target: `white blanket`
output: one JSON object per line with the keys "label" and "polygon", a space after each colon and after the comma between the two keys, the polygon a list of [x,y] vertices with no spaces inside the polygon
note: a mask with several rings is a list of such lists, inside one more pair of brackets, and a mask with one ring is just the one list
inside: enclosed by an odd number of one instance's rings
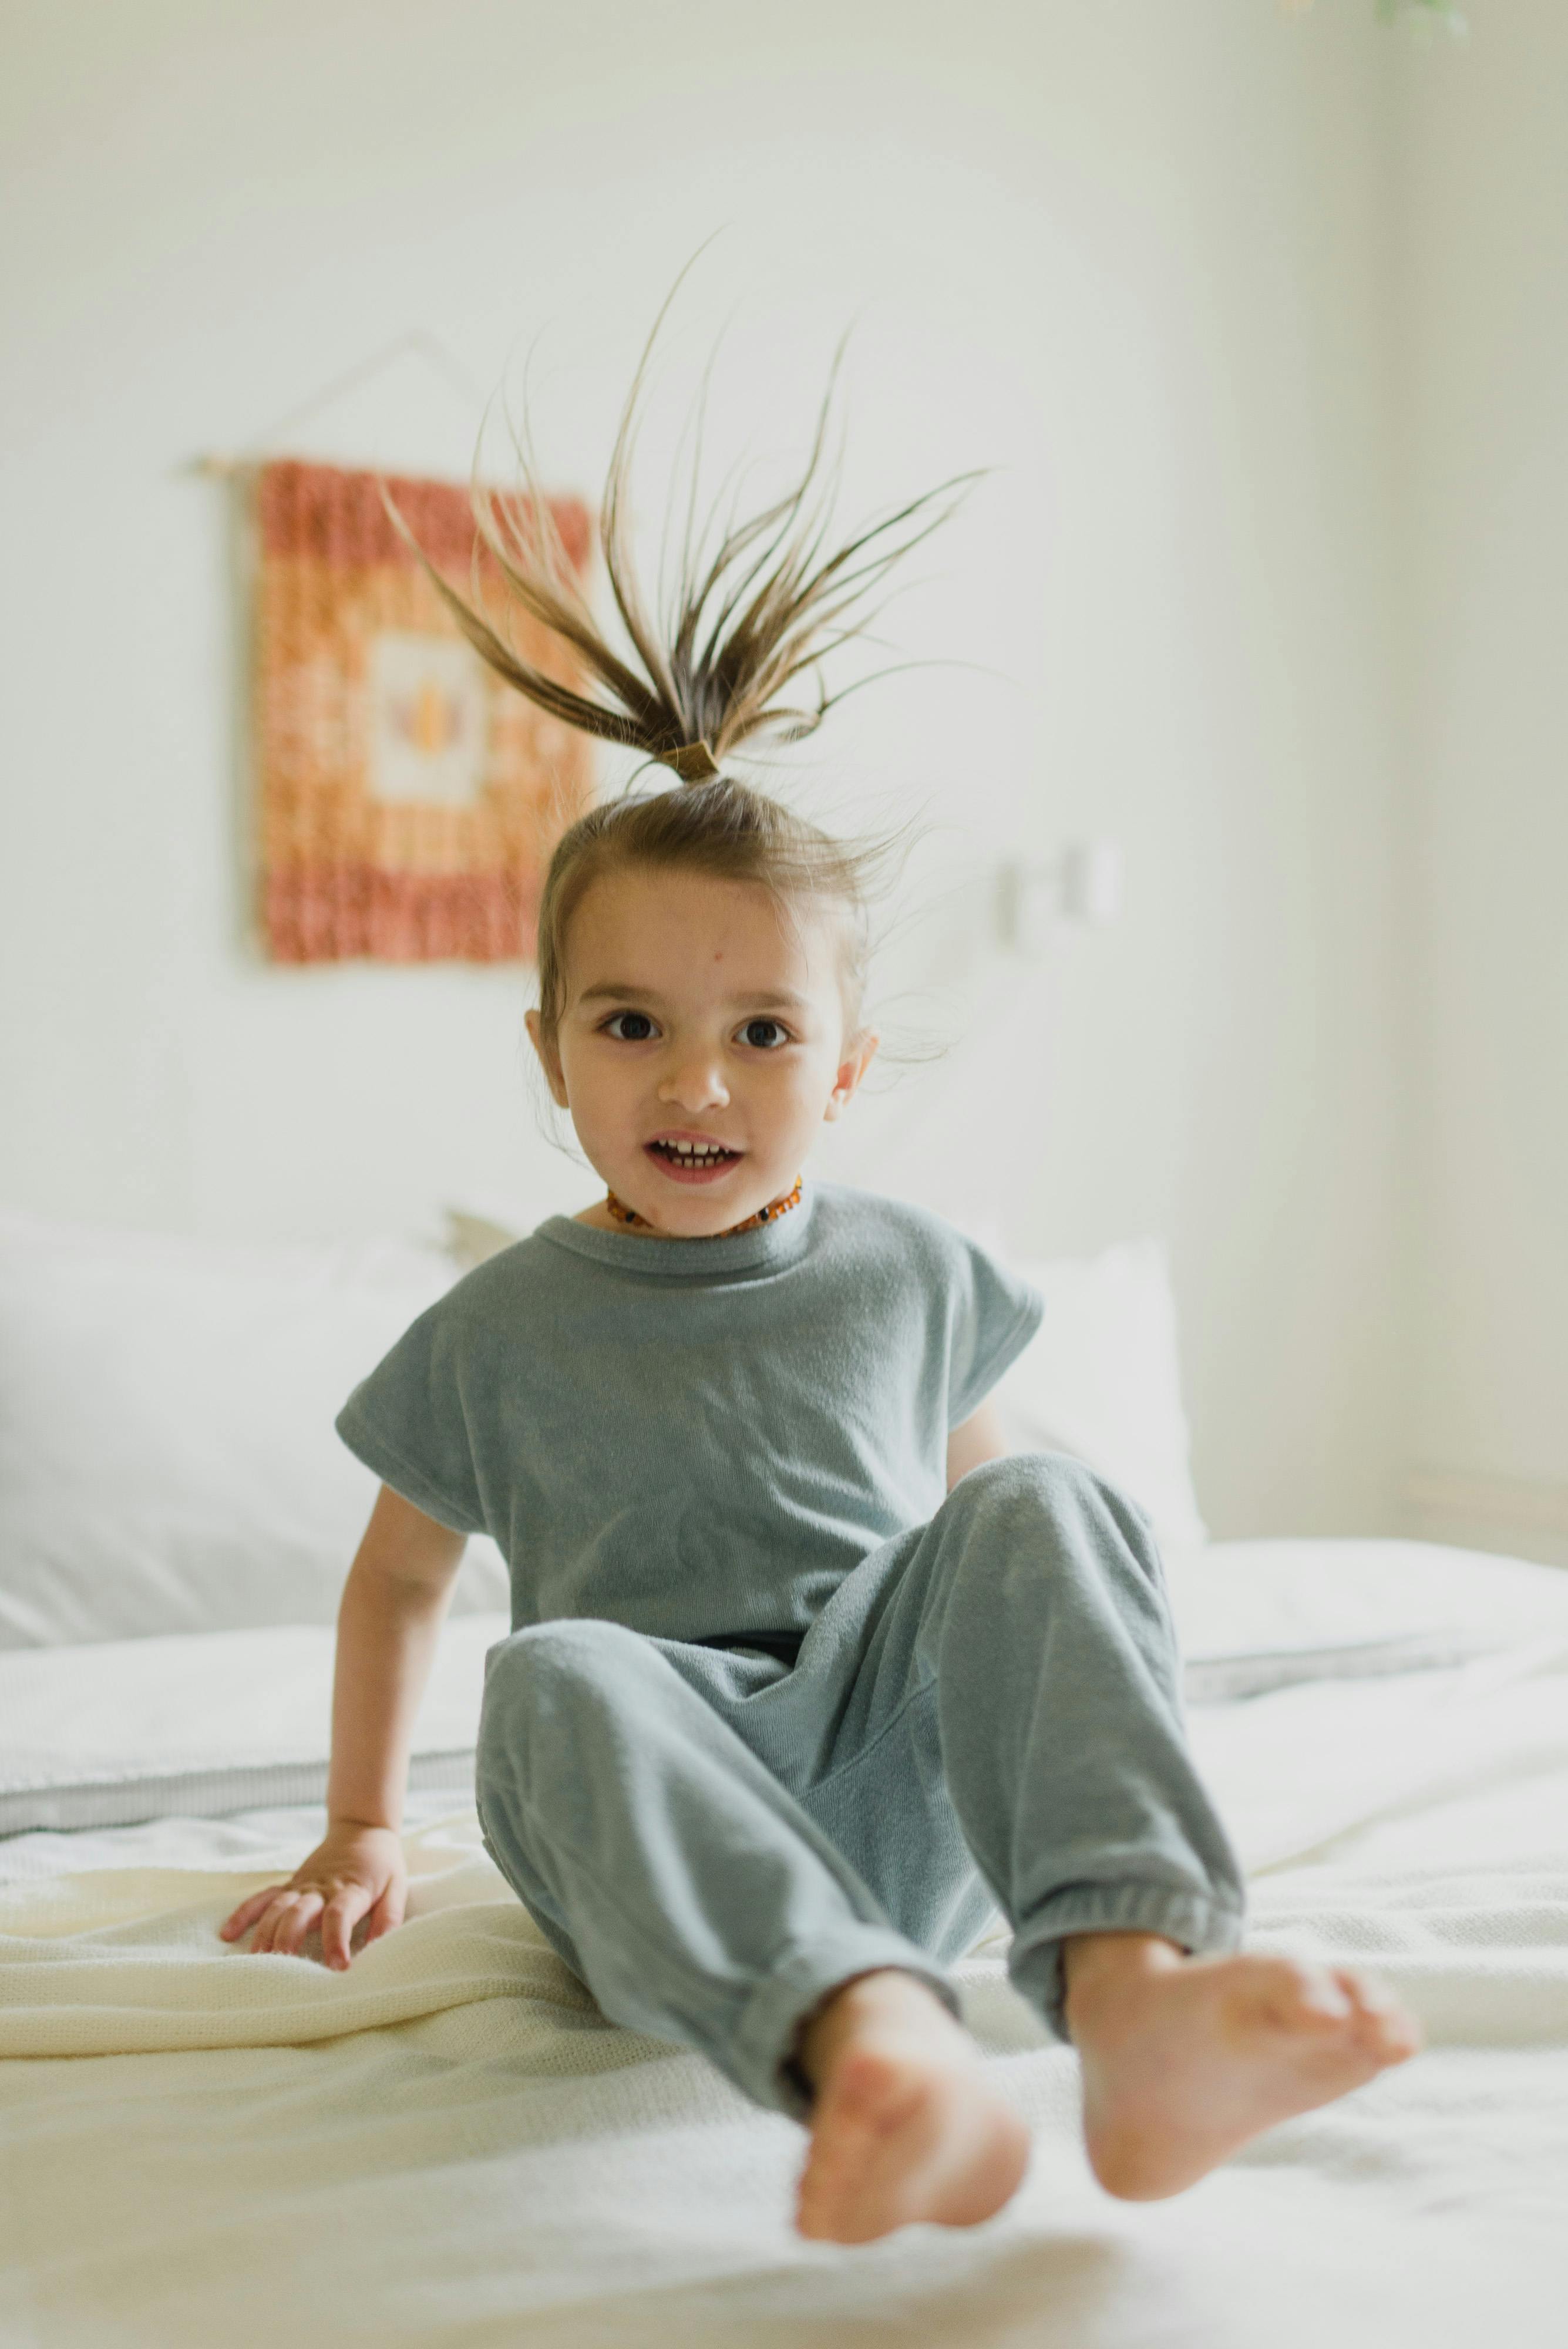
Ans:
{"label": "white blanket", "polygon": [[[0,1895],[0,2002],[10,2063],[0,2068],[0,2344],[177,2349],[280,2331],[338,2344],[623,2344],[752,2349],[924,2342],[986,2349],[1401,2349],[1496,2339],[1514,2349],[1558,2349],[1568,2316],[1568,1646],[1545,1640],[1451,1670],[1295,1689],[1194,1716],[1199,1751],[1252,1866],[1258,1940],[1372,1963],[1424,2016],[1431,2052],[1344,2102],[1272,2133],[1188,2195],[1164,2206],[1118,2206],[1093,2186],[1077,2145],[1073,2057],[1044,2041],[987,1946],[961,1969],[969,2017],[1037,2137],[1031,2178],[1006,2214],[967,2235],[917,2230],[862,2251],[802,2244],[787,2225],[799,2131],[748,2106],[701,2060],[606,2027],[489,1868],[466,1810],[413,1831],[411,1920],[334,1977],[304,1959],[254,1958],[219,1944],[214,1926],[238,1895],[296,1857],[317,1824],[310,1814],[123,1829],[90,1838],[91,1870],[53,1878],[41,1867]],[[58,1856],[66,1837],[22,1838]]]}

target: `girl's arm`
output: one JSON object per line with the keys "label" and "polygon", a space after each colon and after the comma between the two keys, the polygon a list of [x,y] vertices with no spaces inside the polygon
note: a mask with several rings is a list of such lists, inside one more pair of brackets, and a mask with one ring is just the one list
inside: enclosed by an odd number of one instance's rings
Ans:
{"label": "girl's arm", "polygon": [[451,1531],[383,1485],[345,1586],[338,1614],[327,1803],[329,1821],[396,1830],[400,1827],[413,1724],[465,1544],[463,1536]]}
{"label": "girl's arm", "polygon": [[947,1456],[947,1485],[950,1492],[970,1470],[990,1460],[1006,1457],[1011,1450],[1004,1434],[1000,1415],[994,1404],[987,1401],[961,1425],[950,1432]]}
{"label": "girl's arm", "polygon": [[402,1921],[407,1877],[399,1836],[414,1719],[464,1546],[463,1537],[450,1531],[383,1485],[347,1580],[339,1608],[335,1671],[327,1834],[286,1885],[273,1885],[240,1904],[220,1930],[232,1941],[255,1927],[254,1951],[295,1951],[319,1921],[324,1961],[346,1968],[355,1925],[369,1916],[368,1941]]}

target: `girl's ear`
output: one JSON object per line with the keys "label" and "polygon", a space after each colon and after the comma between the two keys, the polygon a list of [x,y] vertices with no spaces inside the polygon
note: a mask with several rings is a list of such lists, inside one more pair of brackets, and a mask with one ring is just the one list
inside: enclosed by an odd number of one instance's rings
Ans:
{"label": "girl's ear", "polygon": [[853,1039],[836,1072],[834,1087],[824,1110],[824,1121],[834,1121],[839,1116],[858,1087],[874,1056],[879,1041],[878,1036],[868,1030]]}
{"label": "girl's ear", "polygon": [[555,1040],[545,1035],[539,1012],[530,1009],[525,1014],[525,1023],[530,1040],[544,1070],[552,1097],[557,1106],[565,1108],[569,1106],[561,1060]]}

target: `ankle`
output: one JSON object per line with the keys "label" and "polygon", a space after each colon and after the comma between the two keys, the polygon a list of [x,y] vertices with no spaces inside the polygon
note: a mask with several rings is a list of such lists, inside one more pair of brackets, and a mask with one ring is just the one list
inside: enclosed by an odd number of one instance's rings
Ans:
{"label": "ankle", "polygon": [[1188,1952],[1167,1937],[1142,1932],[1112,1930],[1066,1936],[1062,1951],[1064,1989],[1064,2015],[1070,2038],[1076,2044],[1085,2032],[1092,2033],[1100,2017],[1154,1980],[1180,1967]]}
{"label": "ankle", "polygon": [[896,1968],[884,1968],[851,1978],[835,1990],[803,2023],[795,2042],[795,2062],[814,2090],[820,2090],[845,2052],[864,2039],[891,2029],[910,2036],[953,2035],[961,2030],[949,2008],[919,1976]]}

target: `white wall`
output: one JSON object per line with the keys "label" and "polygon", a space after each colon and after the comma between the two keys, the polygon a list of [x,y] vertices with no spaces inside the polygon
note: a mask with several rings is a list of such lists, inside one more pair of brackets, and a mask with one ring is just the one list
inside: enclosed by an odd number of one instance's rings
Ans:
{"label": "white wall", "polygon": [[[426,1226],[460,1193],[573,1206],[588,1186],[536,1133],[515,971],[265,968],[245,947],[234,804],[236,662],[223,492],[187,470],[199,451],[237,445],[404,329],[433,330],[487,388],[543,326],[536,424],[556,479],[592,490],[633,352],[675,267],[720,223],[675,351],[689,370],[733,296],[746,295],[713,424],[718,444],[797,445],[839,326],[862,313],[852,371],[851,509],[979,461],[1000,468],[894,616],[900,648],[991,663],[1002,679],[937,668],[859,697],[794,770],[814,809],[848,823],[920,803],[934,829],[911,877],[920,913],[887,958],[888,992],[925,988],[918,1019],[959,1037],[946,1061],[858,1108],[824,1168],[920,1196],[1046,1253],[1152,1230],[1168,1237],[1183,1312],[1200,1494],[1217,1531],[1369,1530],[1391,1524],[1401,1439],[1396,1323],[1396,779],[1385,659],[1390,599],[1386,137],[1391,44],[1359,5],[1288,21],[1266,0],[798,2],[786,11],[621,0],[99,4],[86,41],[81,11],[12,10],[4,86],[5,316],[13,348],[0,398],[5,784],[0,864],[0,1197],[67,1215],[220,1233]],[[1128,857],[1125,918],[1021,965],[987,938],[992,868],[1013,846],[1044,855],[1085,831],[1118,835]],[[410,363],[301,436],[315,453],[464,470],[475,416]]]}
{"label": "white wall", "polygon": [[1559,0],[1502,0],[1477,13],[1469,42],[1408,57],[1400,81],[1401,178],[1405,191],[1401,413],[1407,460],[1406,657],[1411,750],[1408,784],[1417,934],[1410,1296],[1413,1489],[1420,1521],[1438,1534],[1568,1561],[1568,25]]}

